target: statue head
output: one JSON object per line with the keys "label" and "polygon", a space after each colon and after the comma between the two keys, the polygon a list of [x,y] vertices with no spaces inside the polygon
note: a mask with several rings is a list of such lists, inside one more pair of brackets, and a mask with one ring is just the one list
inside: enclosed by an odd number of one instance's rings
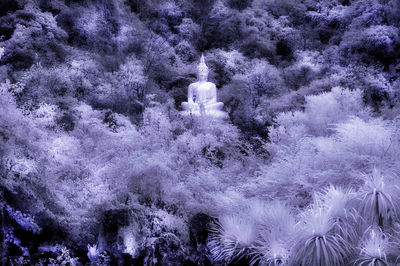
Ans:
{"label": "statue head", "polygon": [[202,54],[200,61],[200,62],[197,69],[198,69],[198,79],[201,81],[207,81],[209,71],[207,65],[205,63],[204,55]]}

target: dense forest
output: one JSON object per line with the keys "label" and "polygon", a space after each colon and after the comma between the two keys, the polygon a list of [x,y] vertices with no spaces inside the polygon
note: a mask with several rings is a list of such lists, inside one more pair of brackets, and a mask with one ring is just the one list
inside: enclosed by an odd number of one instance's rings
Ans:
{"label": "dense forest", "polygon": [[[0,0],[0,155],[1,265],[286,265],[396,265],[400,260],[400,0]],[[187,100],[188,85],[196,81],[196,69],[202,52],[210,70],[208,79],[217,85],[218,100],[222,102],[229,119],[221,121],[182,116],[181,103]]]}

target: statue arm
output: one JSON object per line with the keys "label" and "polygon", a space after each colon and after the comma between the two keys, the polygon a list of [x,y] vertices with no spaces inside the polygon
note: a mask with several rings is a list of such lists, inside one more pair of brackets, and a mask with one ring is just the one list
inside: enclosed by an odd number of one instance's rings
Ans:
{"label": "statue arm", "polygon": [[193,103],[193,87],[190,85],[189,84],[188,91],[188,103]]}
{"label": "statue arm", "polygon": [[217,102],[217,93],[216,86],[213,84],[211,91],[212,97],[212,102]]}

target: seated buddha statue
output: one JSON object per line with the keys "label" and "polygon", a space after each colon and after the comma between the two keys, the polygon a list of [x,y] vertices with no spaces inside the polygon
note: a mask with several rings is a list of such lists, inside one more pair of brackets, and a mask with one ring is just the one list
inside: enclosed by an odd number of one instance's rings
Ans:
{"label": "seated buddha statue", "polygon": [[221,110],[225,104],[217,101],[216,86],[214,83],[207,81],[209,72],[203,55],[201,57],[200,63],[197,68],[198,72],[198,81],[193,83],[189,85],[188,90],[188,102],[182,102],[183,114],[188,115],[201,116],[205,115],[217,118],[227,118],[227,113]]}

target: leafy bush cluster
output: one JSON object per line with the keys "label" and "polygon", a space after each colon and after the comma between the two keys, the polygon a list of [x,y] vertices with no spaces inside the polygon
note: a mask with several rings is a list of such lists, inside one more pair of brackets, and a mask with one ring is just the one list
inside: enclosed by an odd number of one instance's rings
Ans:
{"label": "leafy bush cluster", "polygon": [[[215,263],[235,263],[243,259],[249,263],[267,265],[345,265],[354,263],[356,265],[386,265],[397,262],[399,246],[397,227],[399,220],[399,180],[397,175],[399,165],[396,154],[399,148],[399,141],[397,137],[398,122],[381,120],[370,115],[372,111],[361,107],[362,95],[360,91],[351,91],[333,87],[331,92],[307,97],[304,112],[282,113],[278,118],[278,125],[270,130],[271,141],[266,149],[272,152],[272,161],[259,169],[257,181],[244,189],[245,193],[252,193],[253,198],[234,201],[233,207],[226,206],[235,216],[222,216],[212,229],[213,235],[210,239],[212,257]],[[261,206],[252,201],[262,195],[268,195],[267,203]]]}
{"label": "leafy bush cluster", "polygon": [[215,263],[235,263],[241,260],[253,265],[347,265],[352,263],[356,265],[387,265],[398,260],[397,252],[399,248],[396,228],[394,226],[398,219],[398,204],[393,199],[398,191],[386,192],[365,185],[362,192],[355,193],[351,190],[345,190],[339,187],[330,186],[320,193],[314,195],[314,202],[307,208],[299,212],[286,206],[281,202],[273,202],[260,206],[254,203],[243,213],[233,216],[222,217],[211,229],[212,235],[209,244],[211,250],[212,258]]}

